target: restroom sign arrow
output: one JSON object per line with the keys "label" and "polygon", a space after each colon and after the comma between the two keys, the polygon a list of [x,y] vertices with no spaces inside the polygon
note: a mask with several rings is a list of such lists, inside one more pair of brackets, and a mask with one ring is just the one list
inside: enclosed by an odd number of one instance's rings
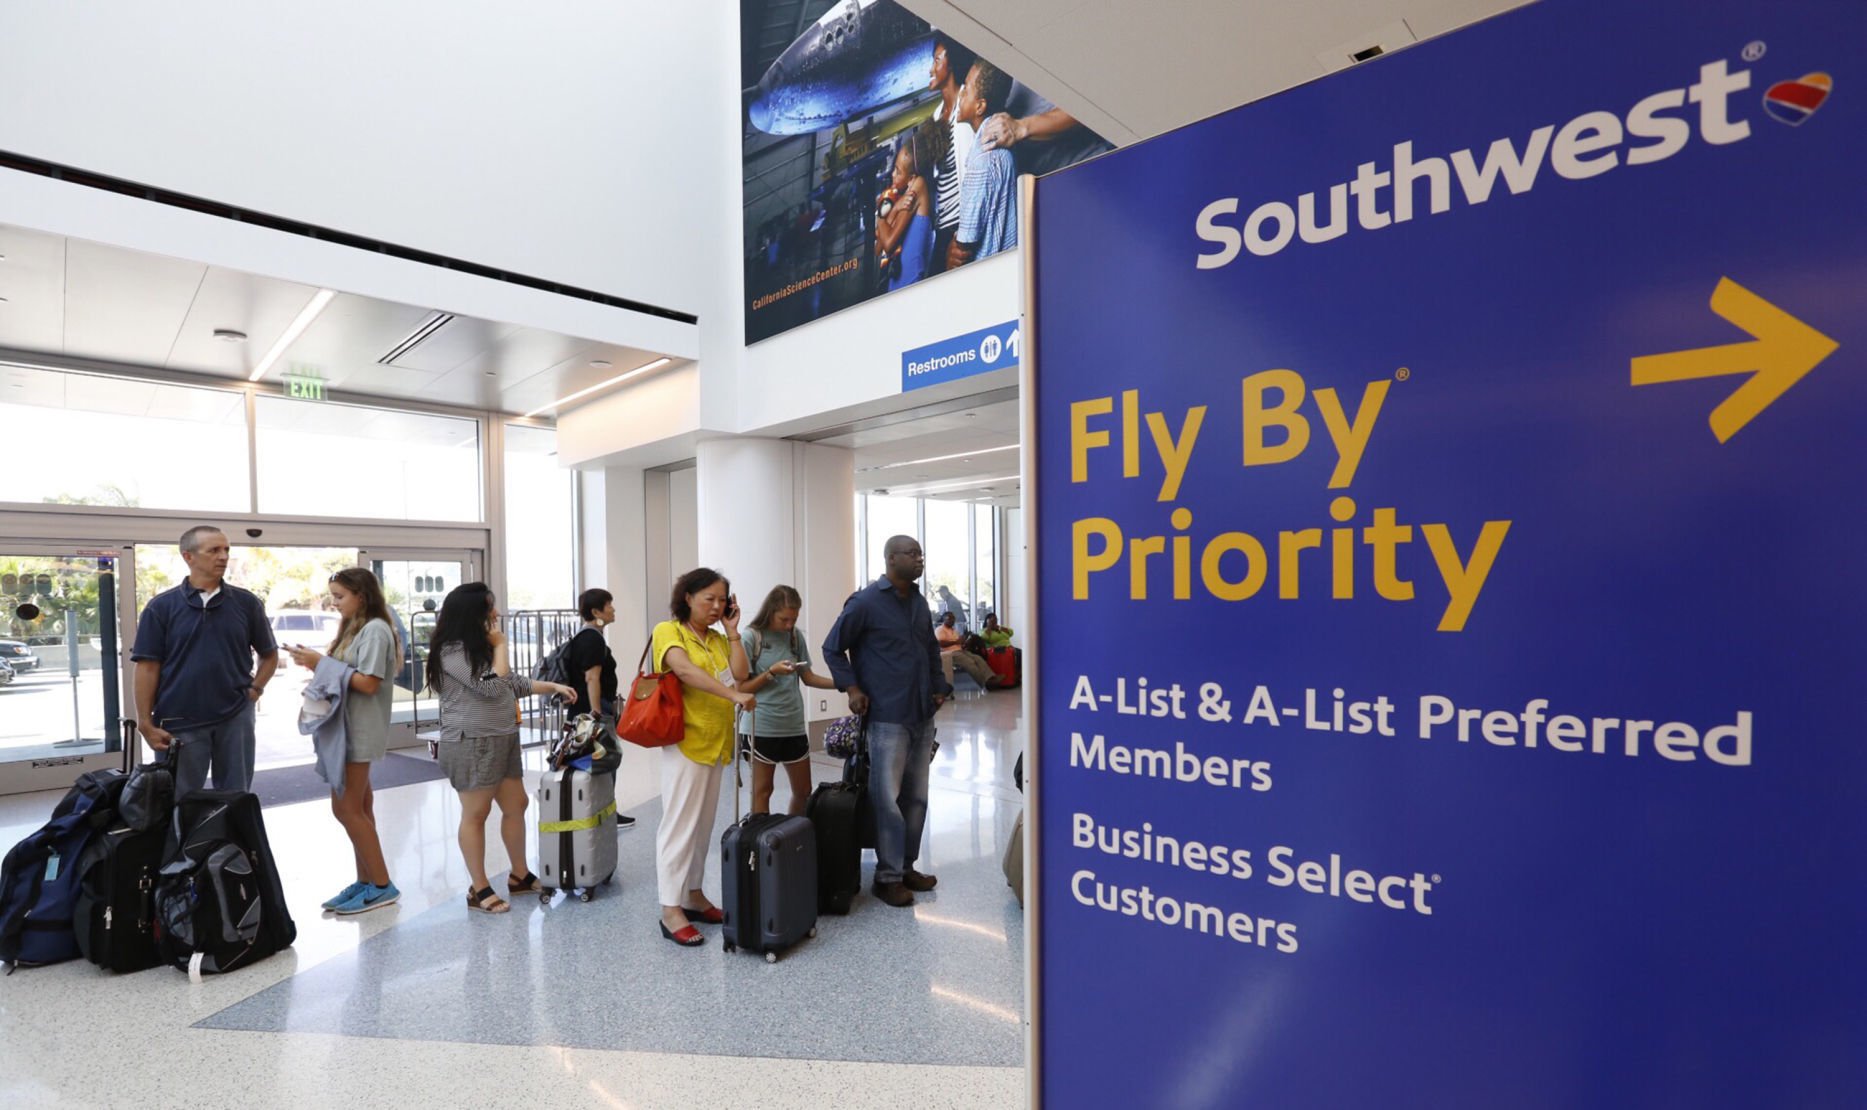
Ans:
{"label": "restroom sign arrow", "polygon": [[1710,412],[1709,425],[1720,442],[1726,442],[1839,347],[1837,342],[1724,276],[1709,299],[1712,311],[1755,337],[1751,341],[1634,358],[1631,363],[1632,385],[1637,386],[1749,373],[1749,378]]}

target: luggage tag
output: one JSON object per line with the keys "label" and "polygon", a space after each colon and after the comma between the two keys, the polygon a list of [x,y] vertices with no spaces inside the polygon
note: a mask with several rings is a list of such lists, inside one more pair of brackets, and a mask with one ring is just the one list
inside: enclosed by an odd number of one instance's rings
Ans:
{"label": "luggage tag", "polygon": [[60,870],[60,855],[54,850],[47,858],[44,881],[48,883],[56,881]]}

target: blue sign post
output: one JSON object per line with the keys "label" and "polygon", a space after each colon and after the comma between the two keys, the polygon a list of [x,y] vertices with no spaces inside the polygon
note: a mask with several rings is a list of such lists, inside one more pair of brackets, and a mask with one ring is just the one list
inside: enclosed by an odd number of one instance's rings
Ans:
{"label": "blue sign post", "polygon": [[1036,182],[1030,241],[1036,569],[1037,1064],[1044,1106],[1867,1106],[1867,510],[1867,218],[1867,75],[1852,71],[1867,38],[1859,4],[1546,1]]}
{"label": "blue sign post", "polygon": [[906,351],[902,356],[902,391],[905,392],[996,370],[1013,368],[1018,365],[1022,340],[1018,321],[1014,320]]}

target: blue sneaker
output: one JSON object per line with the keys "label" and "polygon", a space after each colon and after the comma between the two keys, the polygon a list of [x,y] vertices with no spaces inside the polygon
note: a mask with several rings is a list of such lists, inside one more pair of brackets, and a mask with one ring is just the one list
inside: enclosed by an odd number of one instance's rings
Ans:
{"label": "blue sneaker", "polygon": [[370,885],[360,881],[351,883],[336,895],[322,903],[322,908],[326,910],[333,910],[341,904],[350,900]]}
{"label": "blue sneaker", "polygon": [[395,903],[399,898],[399,891],[392,882],[386,886],[378,887],[371,884],[361,884],[361,889],[351,898],[333,908],[337,915],[353,915],[381,908]]}

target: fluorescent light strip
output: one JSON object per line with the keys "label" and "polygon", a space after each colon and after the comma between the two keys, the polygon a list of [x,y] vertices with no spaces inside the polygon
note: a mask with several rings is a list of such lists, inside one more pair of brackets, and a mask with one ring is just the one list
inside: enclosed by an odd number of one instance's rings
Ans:
{"label": "fluorescent light strip", "polygon": [[875,471],[967,458],[1004,451],[1017,450],[1020,444],[1012,444],[1004,446],[919,459],[862,468],[864,472]]}
{"label": "fluorescent light strip", "polygon": [[891,490],[892,495],[926,494],[951,491],[994,482],[1018,480],[1020,476],[1016,474],[950,483],[941,483],[925,486],[912,486],[904,487],[898,492]]}
{"label": "fluorescent light strip", "polygon": [[266,374],[285,351],[314,321],[336,295],[334,290],[321,288],[285,330],[249,376],[249,382],[257,382]]}
{"label": "fluorescent light strip", "polygon": [[636,376],[668,364],[673,360],[663,357],[610,379],[554,401],[524,414],[524,418],[530,418],[622,382]]}

